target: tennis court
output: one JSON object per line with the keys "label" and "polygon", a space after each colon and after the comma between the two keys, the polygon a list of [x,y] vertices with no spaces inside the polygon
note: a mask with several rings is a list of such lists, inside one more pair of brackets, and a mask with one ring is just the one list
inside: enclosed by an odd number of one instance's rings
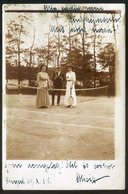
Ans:
{"label": "tennis court", "polygon": [[48,108],[39,108],[35,107],[36,95],[6,95],[6,120],[7,118],[6,127],[6,149],[7,159],[16,160],[69,160],[109,160],[114,159],[114,152],[115,154],[114,145],[114,98],[101,97],[77,96],[77,106],[74,108],[68,108],[64,106],[64,96],[61,97],[61,101],[60,106],[55,105]]}

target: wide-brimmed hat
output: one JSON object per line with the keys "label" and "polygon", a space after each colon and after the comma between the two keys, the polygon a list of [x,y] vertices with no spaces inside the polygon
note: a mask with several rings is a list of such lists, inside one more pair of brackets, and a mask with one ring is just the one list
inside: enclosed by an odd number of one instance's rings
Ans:
{"label": "wide-brimmed hat", "polygon": [[68,67],[66,68],[70,67],[74,68],[74,66],[70,64],[66,66]]}
{"label": "wide-brimmed hat", "polygon": [[39,63],[39,67],[41,71],[42,69],[42,67],[45,66],[47,71],[48,68],[47,65],[42,63]]}

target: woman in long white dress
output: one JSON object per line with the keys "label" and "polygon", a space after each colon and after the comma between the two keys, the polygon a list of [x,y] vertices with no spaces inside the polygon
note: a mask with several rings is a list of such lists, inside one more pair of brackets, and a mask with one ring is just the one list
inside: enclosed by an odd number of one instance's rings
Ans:
{"label": "woman in long white dress", "polygon": [[72,65],[68,65],[67,68],[68,68],[68,72],[66,74],[66,92],[64,100],[65,107],[66,106],[70,107],[72,105],[70,104],[69,103],[70,92],[71,92],[71,96],[72,96],[74,101],[73,102],[72,106],[75,107],[77,102],[76,97],[75,88],[76,76],[75,72],[71,71],[73,70],[73,66]]}
{"label": "woman in long white dress", "polygon": [[49,107],[50,105],[50,101],[48,89],[49,85],[49,77],[47,73],[46,74],[47,66],[43,64],[43,65],[40,66],[40,71],[37,75],[37,80],[38,86],[37,93],[36,102],[36,106],[46,108],[44,107]]}

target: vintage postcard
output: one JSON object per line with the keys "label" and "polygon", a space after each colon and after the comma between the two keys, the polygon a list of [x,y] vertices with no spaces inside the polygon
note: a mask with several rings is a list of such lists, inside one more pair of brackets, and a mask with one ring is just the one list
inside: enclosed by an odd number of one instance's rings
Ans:
{"label": "vintage postcard", "polygon": [[3,4],[2,16],[3,48],[2,66],[3,92],[3,115],[2,144],[3,148],[2,169],[3,190],[125,190],[125,4]]}

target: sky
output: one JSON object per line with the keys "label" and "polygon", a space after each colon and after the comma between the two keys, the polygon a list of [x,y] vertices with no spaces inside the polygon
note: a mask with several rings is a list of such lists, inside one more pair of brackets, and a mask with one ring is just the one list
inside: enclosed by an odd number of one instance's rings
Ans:
{"label": "sky", "polygon": [[[125,8],[123,4],[75,4],[46,4],[48,5],[42,4],[7,4],[3,6],[4,11],[5,10],[36,10],[40,10],[47,9],[52,10],[57,9],[59,10],[67,8],[70,9],[77,9],[84,10],[95,9],[95,7],[105,10],[121,10],[121,18],[119,14],[115,15],[118,21],[115,24],[116,31],[115,36],[116,34],[117,47],[118,49],[120,41],[122,24],[124,21],[125,12],[124,9]],[[35,28],[35,46],[47,45],[47,37],[46,33],[48,33],[50,28],[55,26],[57,26],[55,18],[53,13],[23,13],[23,15],[25,15],[31,18],[32,20],[29,25],[28,21],[23,23],[25,30],[29,32],[29,36],[23,36],[22,34],[22,38],[25,42],[23,45],[24,48],[29,48],[32,44],[34,30]],[[106,32],[102,33],[96,33],[97,37],[100,34],[103,38],[102,42],[101,47],[104,46],[105,43],[110,42],[114,42],[114,32],[110,33],[107,31],[112,30],[113,32],[113,24],[112,22],[106,23],[107,22],[103,23],[96,23],[96,29],[101,29],[101,28]],[[58,14],[57,20],[59,24],[63,26],[64,32],[60,32],[60,37],[64,35],[68,36],[69,30],[68,25],[68,21],[65,16],[64,14]],[[76,16],[74,22],[70,22],[70,27],[75,30],[80,29],[82,29],[83,25],[83,21],[80,21],[82,14],[80,16],[79,12],[78,14],[72,14]],[[3,12],[4,16],[4,20],[3,24],[4,34],[6,34],[6,23],[10,21],[12,19],[16,20],[18,13],[7,13]],[[112,17],[111,14],[86,14],[86,18],[91,19],[101,19],[105,18],[107,19]],[[86,22],[85,25],[86,30],[85,34],[85,36],[88,31],[89,35],[94,35],[94,33],[92,30],[95,24]],[[50,36],[57,36],[57,32],[53,33],[54,32],[50,32]],[[77,32],[72,32],[71,35],[75,34]]]}
{"label": "sky", "polygon": [[[121,9],[121,14],[123,19],[124,15],[124,7],[123,7],[119,4],[75,4],[53,4],[55,5],[50,4],[44,5],[46,4],[18,4],[10,5],[8,4],[4,6],[6,10],[11,10],[15,9],[20,10],[25,10],[29,9],[29,10],[33,9],[36,10],[40,9],[41,10],[45,8],[50,9],[63,9],[67,7],[69,8],[73,7],[74,9],[76,8],[80,8],[80,10],[86,9],[91,7],[95,8],[95,7],[104,9],[105,10],[114,10]],[[56,22],[54,18],[52,13],[46,13],[48,14],[42,13],[27,13],[27,15],[31,17],[34,20],[31,24],[26,26],[26,30],[30,31],[29,32],[29,37],[26,38],[27,44],[25,45],[31,45],[31,40],[33,36],[33,27],[35,28],[36,32],[36,44],[41,44],[42,40],[45,41],[45,33],[48,33],[50,27],[51,30],[51,25],[56,27]],[[58,18],[57,19],[59,23],[63,26],[65,31],[62,35],[64,34],[68,35],[68,20],[66,19],[64,14],[58,14]],[[105,17],[107,18],[111,18],[111,14],[86,14],[86,17],[95,19],[97,18],[101,18]],[[5,13],[5,23],[11,19],[17,17],[18,13]],[[98,28],[102,28],[108,30],[108,29],[112,29],[112,22],[110,23],[98,24]],[[113,32],[112,34],[108,33],[104,33],[105,41],[111,41],[113,38]],[[76,22],[72,24],[71,23],[71,27],[76,30],[76,28],[80,26],[82,28],[83,23],[81,22]],[[92,30],[94,24],[88,23],[85,24],[86,28],[86,32],[92,33],[88,30],[91,28]],[[118,36],[120,29],[120,24],[118,21],[116,24],[115,22],[116,31],[116,35]],[[76,19],[80,19],[80,14],[78,13],[79,14],[74,14],[76,17]],[[115,17],[119,18],[119,14],[118,13]],[[99,33],[102,34],[103,36],[103,33]],[[23,12],[24,16],[26,13],[24,14]]]}

